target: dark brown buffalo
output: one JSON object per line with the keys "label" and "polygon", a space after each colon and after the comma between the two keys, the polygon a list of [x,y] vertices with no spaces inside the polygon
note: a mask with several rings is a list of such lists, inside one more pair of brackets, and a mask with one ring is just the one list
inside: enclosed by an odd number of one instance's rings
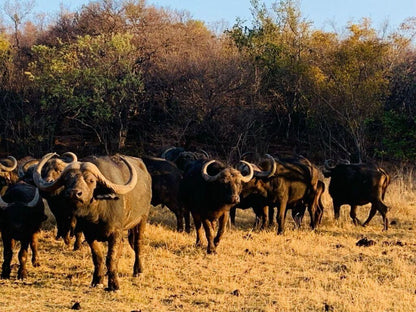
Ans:
{"label": "dark brown buffalo", "polygon": [[340,207],[345,204],[351,206],[350,215],[354,224],[361,224],[356,215],[356,210],[358,205],[363,205],[371,203],[371,209],[368,218],[362,225],[365,226],[372,220],[377,211],[382,215],[384,227],[384,231],[388,229],[388,219],[387,215],[388,209],[384,202],[385,193],[390,182],[390,177],[385,170],[372,164],[366,164],[362,163],[356,164],[332,164],[329,160],[325,162],[325,168],[324,175],[331,178],[329,186],[329,192],[333,201],[335,219],[338,219],[340,215]]}
{"label": "dark brown buffalo", "polygon": [[185,222],[185,228],[186,232],[190,232],[190,212],[185,210],[179,199],[179,187],[182,180],[182,172],[174,163],[161,158],[147,156],[142,158],[152,178],[152,205],[156,206],[160,204],[166,206],[175,214],[177,221],[177,230],[181,233],[184,229],[184,220]]}
{"label": "dark brown buffalo", "polygon": [[[41,191],[41,195],[47,202],[49,207],[55,218],[57,226],[57,232],[56,239],[62,237],[66,245],[69,245],[71,241],[71,235],[75,235],[74,251],[80,249],[82,242],[82,232],[76,226],[76,220],[72,208],[72,204],[62,192],[64,188],[60,187],[52,191]],[[68,152],[62,155],[62,157],[54,157],[58,154],[54,154],[42,167],[42,178],[46,183],[51,183],[58,179],[63,171],[68,165],[77,161],[78,159],[74,153]],[[32,172],[32,184],[33,182],[33,170]]]}
{"label": "dark brown buffalo", "polygon": [[[242,191],[240,195],[240,202],[230,209],[230,216],[231,224],[235,227],[235,221],[236,209],[243,209],[243,210],[252,208],[256,216],[256,219],[254,225],[254,229],[261,228],[259,229],[264,229],[270,224],[269,219],[269,210],[273,210],[273,206],[270,207],[270,205],[274,205],[267,199],[267,192],[265,189],[265,185],[266,181],[253,175],[253,178],[249,182],[244,184]],[[242,172],[244,175],[248,174],[250,168],[247,167],[244,163],[240,163],[238,170]],[[250,163],[255,173],[263,171],[260,167],[252,163]]]}
{"label": "dark brown buffalo", "polygon": [[[292,213],[297,227],[301,226],[296,216],[300,207],[307,207],[310,214],[311,220],[310,224],[312,229],[316,227],[322,216],[322,210],[318,208],[319,202],[318,177],[319,171],[311,162],[302,156],[298,156],[287,158],[274,158],[267,154],[267,158],[259,165],[262,171],[255,170],[253,179],[245,187],[243,193],[243,197],[255,194],[260,195],[265,198],[267,205],[263,210],[264,217],[263,226],[267,224],[269,220],[269,216],[272,212],[273,207],[277,207],[276,219],[278,227],[277,234],[283,233],[287,209],[292,209]],[[264,201],[259,204],[264,206]],[[261,211],[260,206],[257,211]]]}
{"label": "dark brown buffalo", "polygon": [[[316,191],[314,198],[317,200],[316,209],[317,209],[316,216],[316,223],[317,225],[321,223],[322,218],[324,210],[324,206],[322,200],[322,194],[324,193],[325,189],[325,185],[323,181],[319,180],[318,179]],[[303,200],[297,202],[291,207],[292,213],[292,217],[295,222],[295,227],[299,228],[301,225],[305,211],[305,210],[309,208],[308,203]]]}
{"label": "dark brown buffalo", "polygon": [[12,156],[7,157],[9,158],[0,159],[0,190],[4,193],[8,186],[17,183],[19,179],[19,177],[17,173],[18,164],[17,159]]}
{"label": "dark brown buffalo", "polygon": [[188,165],[192,165],[193,162],[200,159],[205,160],[209,160],[209,155],[205,151],[201,150],[199,152],[193,151],[188,151],[181,147],[170,147],[161,154],[161,158],[168,160],[175,163],[178,168],[183,171],[187,170]]}
{"label": "dark brown buffalo", "polygon": [[24,279],[27,275],[26,263],[29,245],[31,246],[32,252],[32,266],[39,266],[38,253],[38,240],[37,236],[40,231],[42,222],[47,218],[44,212],[44,205],[37,188],[31,185],[24,183],[19,183],[9,186],[3,197],[0,197],[0,230],[3,242],[3,249],[4,261],[2,267],[2,278],[10,278],[11,270],[11,262],[13,255],[13,248],[16,241],[20,241],[20,250],[18,256],[20,265],[18,272],[18,279]]}
{"label": "dark brown buffalo", "polygon": [[[184,173],[183,180],[180,187],[180,197],[186,209],[190,210],[192,214],[197,234],[196,243],[197,246],[201,245],[201,241],[203,233],[202,224],[208,241],[207,253],[214,253],[224,233],[229,217],[229,212],[232,207],[239,203],[241,190],[244,183],[249,182],[254,174],[250,163],[245,164],[250,168],[248,176],[243,176],[239,170],[223,164],[215,160],[206,161],[204,160],[196,160],[190,165]],[[218,222],[218,230],[215,237],[214,228]]]}
{"label": "dark brown buffalo", "polygon": [[52,192],[61,187],[63,188],[62,193],[72,205],[72,210],[77,219],[77,225],[83,233],[91,249],[93,262],[95,267],[92,282],[92,286],[103,284],[105,274],[104,267],[104,259],[99,242],[108,241],[108,250],[106,260],[108,280],[108,290],[119,290],[118,271],[118,262],[121,255],[123,232],[128,229],[129,234],[129,243],[135,253],[135,259],[133,271],[133,276],[137,276],[143,271],[140,254],[142,248],[144,231],[150,207],[151,197],[151,178],[142,160],[134,157],[118,155],[112,156],[86,157],[83,161],[69,164],[55,181],[48,182],[43,180],[41,176],[42,167],[55,154],[51,153],[44,156],[34,172],[34,180],[39,189],[46,192]]}

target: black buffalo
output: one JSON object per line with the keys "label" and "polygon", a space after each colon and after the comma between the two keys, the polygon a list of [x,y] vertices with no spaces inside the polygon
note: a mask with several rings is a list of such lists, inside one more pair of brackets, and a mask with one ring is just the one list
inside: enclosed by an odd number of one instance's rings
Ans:
{"label": "black buffalo", "polygon": [[262,214],[263,221],[262,226],[264,226],[273,219],[273,208],[277,207],[276,221],[278,226],[277,233],[279,234],[283,233],[284,229],[286,214],[288,209],[292,209],[292,215],[298,228],[302,219],[299,215],[300,213],[302,217],[307,206],[311,219],[310,225],[313,230],[316,227],[322,217],[323,209],[319,208],[320,191],[318,185],[318,180],[319,170],[307,159],[301,156],[297,156],[286,158],[277,158],[267,155],[266,159],[258,166],[261,170],[254,170],[254,177],[244,188],[242,194],[242,199],[257,197],[262,199],[257,201],[258,207],[254,210]]}
{"label": "black buffalo", "polygon": [[0,197],[0,230],[2,238],[4,251],[3,250],[4,259],[1,278],[10,278],[11,270],[11,262],[13,255],[13,248],[15,241],[20,241],[20,250],[18,256],[20,265],[18,272],[18,279],[24,279],[27,275],[27,270],[26,265],[29,245],[31,246],[32,254],[32,266],[39,266],[38,251],[38,234],[40,231],[42,222],[47,218],[44,212],[44,205],[37,188],[29,184],[23,183],[17,183],[9,187],[6,191],[3,197]]}
{"label": "black buffalo", "polygon": [[385,170],[372,164],[366,164],[362,163],[354,164],[349,164],[341,163],[335,165],[328,160],[325,163],[325,168],[324,175],[331,178],[329,186],[329,193],[333,199],[334,215],[337,220],[340,215],[340,207],[345,204],[351,206],[350,215],[354,224],[361,224],[356,215],[356,210],[358,205],[363,205],[371,203],[371,209],[368,218],[362,225],[365,226],[372,220],[377,211],[382,215],[384,227],[384,231],[388,229],[388,219],[387,215],[388,209],[384,202],[385,193],[390,182],[390,177]]}
{"label": "black buffalo", "polygon": [[123,232],[128,229],[129,234],[129,243],[135,253],[135,260],[133,270],[133,276],[137,276],[143,271],[140,255],[142,247],[144,231],[149,212],[152,192],[151,187],[151,178],[142,160],[138,158],[120,155],[112,156],[92,156],[68,165],[56,180],[49,182],[43,180],[41,176],[42,167],[55,154],[51,153],[44,156],[34,172],[34,180],[39,189],[46,192],[52,192],[61,187],[64,195],[72,205],[71,209],[77,219],[77,225],[83,233],[91,249],[93,262],[95,267],[92,282],[92,286],[103,284],[105,274],[104,267],[104,259],[99,242],[108,241],[108,249],[106,261],[108,281],[108,290],[119,290],[118,271],[118,262],[121,255]]}
{"label": "black buffalo", "polygon": [[[207,253],[216,253],[216,247],[219,243],[224,232],[229,218],[229,212],[232,207],[239,203],[241,190],[244,183],[250,181],[253,175],[253,171],[250,164],[246,163],[250,169],[248,176],[243,176],[240,171],[230,166],[226,166],[218,161],[214,160],[207,161],[203,160],[196,160],[190,164],[184,174],[180,189],[180,196],[185,208],[192,212],[193,219],[197,234],[196,243],[197,246],[201,245],[201,241],[203,233],[203,225],[208,242]],[[215,236],[214,229],[218,222],[218,230]]]}
{"label": "black buffalo", "polygon": [[199,152],[195,151],[188,151],[181,147],[171,147],[162,152],[161,157],[167,160],[174,162],[179,169],[183,171],[187,170],[187,167],[195,161],[200,160],[208,160],[209,156],[207,152],[200,150]]}
{"label": "black buffalo", "polygon": [[175,214],[177,221],[177,230],[181,232],[184,230],[184,220],[185,222],[185,228],[186,232],[190,233],[190,213],[184,209],[183,205],[179,199],[179,189],[182,178],[182,171],[172,162],[165,159],[147,156],[142,158],[152,178],[152,205],[156,206],[160,204],[166,206]]}
{"label": "black buffalo", "polygon": [[[71,235],[75,235],[74,251],[80,249],[82,241],[82,232],[76,226],[76,219],[72,209],[72,205],[63,192],[64,188],[60,187],[50,191],[41,191],[41,195],[47,202],[49,207],[55,218],[57,226],[57,232],[56,239],[62,237],[66,245],[70,244],[70,239]],[[41,174],[44,181],[48,183],[51,183],[58,179],[64,170],[68,165],[77,161],[78,159],[76,155],[70,151],[62,155],[62,157],[55,157],[59,155],[53,154],[54,157],[50,157],[43,165]],[[32,171],[32,184],[33,182],[33,170],[29,170],[28,174]],[[29,176],[25,173],[25,177]],[[25,181],[29,179],[26,178]]]}

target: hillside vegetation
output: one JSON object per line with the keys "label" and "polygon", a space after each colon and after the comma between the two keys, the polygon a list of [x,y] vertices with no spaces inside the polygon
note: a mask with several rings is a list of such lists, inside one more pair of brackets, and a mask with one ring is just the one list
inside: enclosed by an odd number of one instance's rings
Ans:
{"label": "hillside vegetation", "polygon": [[[238,211],[236,228],[228,231],[218,248],[218,255],[206,255],[206,245],[201,248],[195,248],[195,231],[190,234],[175,232],[176,222],[173,214],[166,208],[156,207],[152,210],[149,224],[147,228],[144,253],[145,273],[139,278],[132,278],[133,254],[126,241],[120,262],[121,290],[115,293],[90,287],[93,268],[89,247],[85,242],[80,251],[75,252],[54,238],[53,219],[46,221],[40,240],[41,267],[35,268],[28,264],[29,277],[23,281],[16,280],[17,266],[13,267],[11,280],[0,280],[1,293],[0,311],[39,311],[44,312],[68,311],[78,302],[82,311],[258,311],[412,311],[416,306],[416,238],[414,225],[416,221],[416,197],[413,189],[409,189],[409,184],[397,178],[387,191],[386,202],[391,208],[390,214],[391,226],[387,232],[382,232],[381,216],[377,215],[367,228],[352,226],[347,207],[342,207],[340,222],[334,223],[331,202],[328,193],[324,194],[325,212],[322,225],[315,231],[310,231],[305,219],[302,230],[292,230],[293,224],[290,219],[285,235],[277,236],[275,230],[259,232],[250,230],[255,219],[252,211]],[[363,237],[376,243],[367,247],[355,245]],[[364,220],[369,210],[367,206],[359,208],[359,217]],[[16,256],[13,263],[17,264]]]}
{"label": "hillside vegetation", "polygon": [[396,29],[387,26],[377,30],[368,18],[341,26],[340,33],[320,30],[303,17],[296,0],[278,0],[272,8],[267,8],[258,0],[252,0],[252,21],[236,20],[235,24],[222,31],[215,32],[202,21],[192,19],[186,13],[152,7],[144,1],[94,1],[74,12],[63,10],[53,18],[29,19],[31,1],[9,0],[0,20],[0,154],[20,157],[31,155],[37,157],[51,151],[73,151],[80,155],[122,152],[132,154],[157,154],[169,145],[182,146],[190,150],[201,148],[222,159],[235,160],[244,152],[274,153],[283,151],[298,152],[311,159],[321,161],[327,158],[343,158],[354,162],[372,160],[406,161],[415,159],[416,54],[415,50],[416,18],[411,16]]}

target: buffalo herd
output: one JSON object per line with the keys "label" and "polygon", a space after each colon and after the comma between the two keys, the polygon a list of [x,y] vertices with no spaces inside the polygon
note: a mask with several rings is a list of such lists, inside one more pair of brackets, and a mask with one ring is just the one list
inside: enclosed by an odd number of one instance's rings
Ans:
{"label": "buffalo herd", "polygon": [[[203,150],[192,152],[176,146],[165,150],[160,157],[116,155],[112,156],[91,156],[80,159],[71,151],[60,156],[55,153],[48,153],[40,159],[26,157],[18,161],[12,156],[0,160],[0,229],[3,242],[3,261],[1,278],[10,278],[13,247],[16,240],[20,242],[18,279],[27,277],[26,262],[29,245],[32,250],[32,265],[38,266],[37,236],[46,217],[43,203],[47,203],[56,220],[57,238],[62,237],[65,243],[69,245],[71,236],[76,236],[74,250],[79,249],[83,238],[90,245],[94,268],[92,286],[102,285],[106,275],[108,280],[107,290],[113,291],[119,289],[118,268],[124,231],[128,231],[128,241],[135,254],[133,276],[138,276],[143,270],[141,259],[143,236],[151,205],[167,206],[176,215],[177,231],[191,232],[190,215],[196,232],[196,246],[203,245],[204,232],[207,243],[207,253],[214,253],[227,227],[235,225],[235,210],[252,208],[256,216],[255,228],[264,229],[277,224],[277,234],[283,234],[285,227],[286,212],[290,209],[296,228],[300,228],[306,209],[310,217],[310,226],[313,230],[320,224],[324,210],[322,195],[326,188],[322,176],[330,178],[328,191],[332,199],[335,219],[339,218],[341,205],[350,205],[350,216],[354,224],[361,224],[356,215],[357,205],[371,204],[369,216],[362,225],[366,226],[378,211],[383,219],[383,229],[388,230],[388,208],[384,202],[385,193],[391,179],[384,169],[373,164],[336,162],[327,159],[322,171],[305,157],[298,155],[287,157],[267,154],[255,160],[248,161],[243,158],[231,165],[212,158]],[[105,264],[100,242],[107,242],[108,246]]]}

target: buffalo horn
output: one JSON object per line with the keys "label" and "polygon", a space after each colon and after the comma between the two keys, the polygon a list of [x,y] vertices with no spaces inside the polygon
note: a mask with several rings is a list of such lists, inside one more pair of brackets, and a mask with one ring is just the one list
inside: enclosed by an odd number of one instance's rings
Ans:
{"label": "buffalo horn", "polygon": [[34,207],[38,204],[39,200],[40,197],[38,188],[36,188],[35,191],[34,198],[29,202],[25,204],[26,206],[32,208],[30,207]]}
{"label": "buffalo horn", "polygon": [[246,183],[250,181],[253,178],[254,174],[254,170],[252,164],[246,161],[242,160],[240,162],[246,165],[249,169],[249,174],[245,176],[243,176],[242,181],[242,182]]}
{"label": "buffalo horn", "polygon": [[[130,179],[124,184],[118,184],[114,183],[107,179],[95,164],[88,162],[80,163],[82,164],[81,169],[91,171],[99,180],[102,183],[107,187],[113,190],[117,194],[121,194],[119,195],[125,194],[133,190],[137,184],[138,176],[136,169],[132,165],[127,159],[120,155],[121,160],[123,160],[127,166],[130,172]],[[69,170],[71,166],[72,166],[78,163],[75,163],[68,166],[65,170]]]}
{"label": "buffalo horn", "polygon": [[7,166],[0,163],[0,169],[7,172],[10,172],[16,169],[17,165],[17,160],[12,156],[8,156],[8,160],[9,159],[11,160],[13,164],[11,166]]}
{"label": "buffalo horn", "polygon": [[[38,202],[40,197],[39,192],[39,191],[36,187],[35,192],[33,199],[29,202],[24,205],[28,207],[31,208],[36,206]],[[1,196],[0,197],[0,209],[5,209],[11,205],[12,205],[12,203],[8,203],[3,200]]]}
{"label": "buffalo horn", "polygon": [[20,178],[24,177],[26,173],[30,167],[38,164],[39,162],[39,160],[35,159],[31,159],[26,162],[18,167],[18,174],[19,178]]}
{"label": "buffalo horn", "polygon": [[327,160],[325,160],[324,166],[326,170],[331,170],[335,168],[335,165],[333,160],[329,159]]}
{"label": "buffalo horn", "polygon": [[5,209],[10,205],[12,204],[5,202],[2,198],[0,194],[0,209]]}
{"label": "buffalo horn", "polygon": [[160,157],[162,158],[166,158],[167,153],[172,150],[176,149],[176,147],[170,147],[168,148],[164,151],[162,153]]}
{"label": "buffalo horn", "polygon": [[274,175],[276,171],[277,168],[276,163],[274,157],[268,154],[265,154],[266,158],[270,161],[271,165],[271,169],[270,170],[262,171],[256,171],[254,172],[254,176],[261,178],[268,178]]}
{"label": "buffalo horn", "polygon": [[66,157],[70,160],[66,162],[70,163],[77,162],[78,159],[75,153],[71,152],[66,152],[62,155],[62,159],[64,157]]}
{"label": "buffalo horn", "polygon": [[49,153],[45,155],[44,155],[41,160],[36,167],[33,173],[33,180],[36,185],[40,190],[45,191],[53,191],[60,187],[60,181],[58,184],[59,178],[54,181],[47,182],[42,179],[41,172],[43,167],[49,159],[50,159],[55,156],[59,155],[55,153]]}
{"label": "buffalo horn", "polygon": [[201,170],[201,174],[205,181],[209,182],[213,182],[217,180],[219,177],[221,173],[221,172],[213,176],[209,175],[207,171],[208,166],[215,162],[218,162],[215,160],[211,160],[207,162],[203,165],[203,166]]}

